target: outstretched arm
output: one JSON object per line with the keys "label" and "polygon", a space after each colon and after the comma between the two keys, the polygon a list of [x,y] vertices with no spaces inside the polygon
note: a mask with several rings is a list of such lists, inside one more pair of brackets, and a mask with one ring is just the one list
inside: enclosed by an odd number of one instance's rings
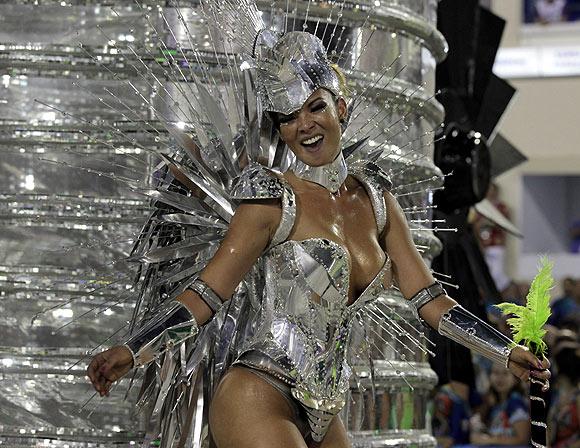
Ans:
{"label": "outstretched arm", "polygon": [[[435,280],[415,246],[404,213],[392,193],[386,192],[384,196],[387,207],[388,225],[383,235],[383,241],[384,247],[392,261],[393,265],[395,280],[403,296],[408,299],[412,297],[421,290],[433,284]],[[446,295],[442,295],[421,308],[420,315],[432,328],[437,329],[441,315],[458,303]]]}
{"label": "outstretched arm", "polygon": [[[217,252],[199,276],[217,295],[220,300],[224,301],[230,298],[245,275],[267,247],[280,220],[281,214],[280,206],[275,200],[267,201],[245,202],[238,207],[229,227],[227,234]],[[95,356],[87,368],[87,374],[95,389],[101,396],[108,395],[111,385],[126,374],[134,366],[133,354],[126,345],[114,347]],[[175,314],[175,321],[184,321],[189,318],[178,315],[189,314],[194,320],[193,324],[204,325],[213,315],[213,311],[197,293],[189,289],[176,298],[188,311],[173,307],[171,312]],[[157,331],[153,327],[152,332]]]}
{"label": "outstretched arm", "polygon": [[[401,292],[405,298],[410,299],[423,289],[432,285],[435,281],[432,275],[415,247],[404,213],[394,197],[391,193],[387,192],[384,195],[387,207],[388,225],[382,236],[383,246],[391,258],[393,265],[395,280]],[[531,374],[541,379],[547,380],[550,375],[546,369],[550,366],[547,360],[542,361],[521,346],[517,346],[509,356],[508,366],[511,372],[522,380],[527,380]],[[440,324],[443,316],[456,306],[457,302],[445,294],[441,294],[420,308],[419,314],[431,327],[437,330],[441,330]],[[475,324],[485,330],[486,324],[479,320]],[[465,334],[465,340],[471,339],[469,334]],[[483,344],[483,351],[488,348]]]}

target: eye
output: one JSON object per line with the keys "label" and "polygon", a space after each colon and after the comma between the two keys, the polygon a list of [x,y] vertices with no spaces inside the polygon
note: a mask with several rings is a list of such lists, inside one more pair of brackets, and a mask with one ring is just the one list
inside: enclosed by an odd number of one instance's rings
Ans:
{"label": "eye", "polygon": [[295,114],[286,115],[282,114],[279,114],[278,117],[278,121],[280,125],[286,125],[292,122],[296,118]]}
{"label": "eye", "polygon": [[311,112],[319,112],[326,108],[327,105],[326,102],[322,101],[318,101],[311,105]]}

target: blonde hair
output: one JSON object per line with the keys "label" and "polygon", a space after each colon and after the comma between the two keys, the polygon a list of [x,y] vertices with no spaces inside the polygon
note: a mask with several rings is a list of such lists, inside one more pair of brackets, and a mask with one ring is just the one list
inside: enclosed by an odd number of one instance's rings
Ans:
{"label": "blonde hair", "polygon": [[332,69],[336,74],[338,78],[340,91],[345,98],[346,100],[348,97],[350,92],[347,84],[347,80],[346,77],[341,69],[337,64],[331,63],[330,66]]}

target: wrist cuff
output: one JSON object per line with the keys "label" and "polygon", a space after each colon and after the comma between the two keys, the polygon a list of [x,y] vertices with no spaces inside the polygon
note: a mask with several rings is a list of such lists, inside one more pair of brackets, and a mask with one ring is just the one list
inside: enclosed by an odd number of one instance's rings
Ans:
{"label": "wrist cuff", "polygon": [[515,345],[512,340],[459,305],[455,305],[449,310],[441,315],[438,327],[439,334],[446,336],[450,339],[476,352],[493,361],[506,366],[509,361],[509,356]]}
{"label": "wrist cuff", "polygon": [[135,368],[148,363],[176,345],[196,335],[199,330],[198,325],[190,311],[181,303],[174,300],[170,300],[159,307],[152,318],[126,341],[124,345],[132,352],[134,362],[133,367]]}

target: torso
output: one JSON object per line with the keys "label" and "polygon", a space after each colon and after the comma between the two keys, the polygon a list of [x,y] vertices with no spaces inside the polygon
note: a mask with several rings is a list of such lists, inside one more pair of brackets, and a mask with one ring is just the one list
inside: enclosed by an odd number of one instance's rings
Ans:
{"label": "torso", "polygon": [[323,187],[298,178],[292,172],[287,172],[284,176],[296,194],[297,214],[294,226],[288,239],[298,241],[313,238],[323,238],[333,241],[344,248],[349,258],[350,278],[348,304],[352,303],[376,276],[385,263],[386,255],[380,244],[376,221],[371,202],[365,189],[354,177],[350,176],[346,179],[345,184],[335,195]]}
{"label": "torso", "polygon": [[[281,217],[269,226],[270,244],[264,253],[263,264],[265,282],[260,311],[262,324],[247,341],[236,363],[268,374],[290,385],[292,397],[306,409],[321,415],[326,420],[328,415],[336,415],[344,406],[352,372],[349,360],[352,344],[351,333],[356,332],[355,345],[361,332],[361,322],[355,318],[361,309],[376,299],[385,286],[390,285],[392,277],[390,261],[380,243],[379,229],[384,229],[386,218],[385,204],[381,201],[382,188],[363,175],[353,170],[353,176],[348,176],[344,184],[335,195],[320,185],[299,178],[289,171],[284,174]],[[317,427],[316,432],[325,433],[327,424]],[[268,179],[261,178],[262,186],[268,183]]]}

